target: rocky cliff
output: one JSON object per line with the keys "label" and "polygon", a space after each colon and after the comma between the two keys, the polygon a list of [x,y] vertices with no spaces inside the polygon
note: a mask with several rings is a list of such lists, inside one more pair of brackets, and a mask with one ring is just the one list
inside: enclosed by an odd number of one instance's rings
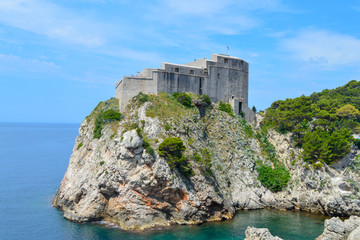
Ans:
{"label": "rocky cliff", "polygon": [[[290,171],[291,179],[287,187],[276,193],[267,189],[257,180],[258,176],[256,169],[259,164],[271,164],[250,126],[242,119],[220,110],[218,105],[210,104],[193,95],[193,107],[186,107],[165,93],[158,96],[138,96],[133,99],[120,119],[113,121],[109,119],[98,120],[100,115],[110,109],[117,110],[117,101],[113,99],[99,104],[95,110],[81,124],[68,168],[52,204],[63,211],[65,218],[78,222],[104,220],[114,223],[127,230],[142,230],[159,226],[168,226],[172,224],[190,224],[216,220],[231,219],[238,209],[256,209],[268,207],[282,209],[298,209],[332,215],[347,216],[360,214],[360,206],[357,175],[350,172],[345,176],[340,172],[325,165],[318,169],[305,165],[301,160],[301,150],[292,147],[291,136],[281,135],[271,130],[268,134],[268,139],[275,147],[281,161]],[[184,174],[178,167],[172,167],[168,160],[159,156],[158,147],[167,137],[176,137],[181,139],[186,149],[183,153],[185,161],[183,166],[190,169],[192,174]],[[98,138],[94,138],[94,128],[100,133]]]}

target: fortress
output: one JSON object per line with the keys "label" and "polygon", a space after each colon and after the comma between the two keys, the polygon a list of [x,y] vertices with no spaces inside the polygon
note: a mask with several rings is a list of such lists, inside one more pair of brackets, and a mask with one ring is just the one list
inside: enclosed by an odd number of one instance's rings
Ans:
{"label": "fortress", "polygon": [[249,64],[241,59],[235,57],[222,54],[211,54],[211,61],[205,58],[197,60],[193,62],[182,65],[163,62],[160,69],[154,68],[145,69],[136,76],[124,76],[122,80],[116,83],[115,93],[115,97],[119,99],[120,111],[124,111],[127,104],[131,98],[141,92],[149,94],[156,94],[160,92],[166,92],[171,94],[177,92],[191,92],[200,95],[207,94],[213,102],[223,101],[231,105],[235,114],[239,114],[243,111],[246,121],[254,121],[254,112],[248,106],[248,76]]}

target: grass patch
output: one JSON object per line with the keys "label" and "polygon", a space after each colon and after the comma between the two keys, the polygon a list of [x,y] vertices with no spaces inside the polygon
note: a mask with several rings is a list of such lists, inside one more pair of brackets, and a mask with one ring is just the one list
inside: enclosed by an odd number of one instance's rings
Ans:
{"label": "grass patch", "polygon": [[82,141],[81,143],[78,144],[77,149],[77,150],[81,148],[83,145]]}
{"label": "grass patch", "polygon": [[158,117],[160,121],[164,121],[169,120],[169,118],[174,120],[174,121],[182,118],[188,114],[193,114],[197,113],[197,112],[196,108],[190,108],[186,107],[180,103],[169,94],[161,92],[152,100],[152,101],[151,105],[149,107],[146,112],[146,116],[149,117]]}

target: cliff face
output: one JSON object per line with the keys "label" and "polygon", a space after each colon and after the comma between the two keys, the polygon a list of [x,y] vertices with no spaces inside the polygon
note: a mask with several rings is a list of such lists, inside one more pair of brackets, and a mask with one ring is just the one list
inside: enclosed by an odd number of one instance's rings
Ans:
{"label": "cliff face", "polygon": [[[325,164],[322,167],[316,168],[304,162],[301,157],[301,149],[295,148],[291,138],[290,134],[284,135],[277,133],[273,129],[268,135],[269,140],[274,146],[281,160],[291,173],[291,180],[286,190],[275,194],[275,200],[271,206],[275,208],[284,209],[299,209],[305,211],[322,213],[331,216],[341,216],[360,215],[360,209],[359,180],[358,175],[350,168],[346,169],[337,169],[330,167]],[[354,159],[356,152],[351,154]]]}
{"label": "cliff face", "polygon": [[[158,226],[167,226],[171,224],[189,224],[215,220],[231,219],[237,209],[255,209],[269,207],[284,209],[298,209],[335,215],[344,215],[359,214],[360,204],[356,186],[334,170],[327,167],[317,170],[305,168],[299,159],[294,165],[290,158],[299,158],[300,151],[291,147],[291,141],[285,136],[270,131],[269,136],[285,165],[289,168],[292,178],[287,188],[279,193],[274,193],[262,186],[257,179],[256,162],[266,162],[258,141],[246,132],[248,127],[244,121],[232,117],[215,106],[204,108],[198,103],[202,117],[196,107],[190,109],[176,103],[167,96],[159,96],[165,99],[154,98],[144,103],[135,100],[131,102],[122,120],[103,124],[100,139],[94,139],[94,129],[97,123],[95,114],[112,107],[114,99],[101,104],[82,122],[68,168],[54,199],[53,204],[64,212],[64,217],[74,221],[93,221],[102,219],[115,223],[124,229],[133,230],[141,230]],[[179,137],[187,148],[184,154],[194,174],[190,176],[184,176],[179,170],[170,168],[168,162],[157,154],[159,145],[166,137]],[[146,150],[148,144],[155,150],[153,154]],[[210,164],[206,163],[205,159],[210,159]],[[166,106],[170,111],[163,111]]]}

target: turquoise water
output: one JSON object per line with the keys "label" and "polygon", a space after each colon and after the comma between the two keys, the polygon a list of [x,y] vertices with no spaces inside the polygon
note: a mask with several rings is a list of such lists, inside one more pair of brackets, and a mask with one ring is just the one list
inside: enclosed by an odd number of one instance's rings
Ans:
{"label": "turquoise water", "polygon": [[118,239],[155,239],[159,240],[168,239],[244,239],[244,233],[247,226],[266,227],[275,235],[292,240],[313,239],[319,235],[323,230],[324,217],[297,212],[286,212],[263,210],[240,212],[233,220],[225,222],[206,223],[199,226],[176,226],[169,228],[141,233],[128,233],[116,228],[106,227],[96,224],[79,224],[68,221],[63,218],[61,212],[51,206],[51,201],[58,187],[67,168],[68,162],[78,131],[79,124],[26,124],[0,123],[0,159],[1,163],[0,172],[0,239],[86,239],[95,240]]}

